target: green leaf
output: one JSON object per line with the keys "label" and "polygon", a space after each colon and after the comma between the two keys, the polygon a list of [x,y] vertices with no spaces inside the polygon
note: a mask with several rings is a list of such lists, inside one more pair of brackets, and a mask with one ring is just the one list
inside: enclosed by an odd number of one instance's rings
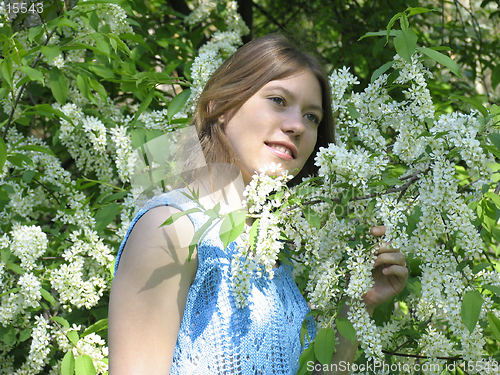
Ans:
{"label": "green leaf", "polygon": [[40,40],[40,38],[44,33],[44,29],[41,24],[37,26],[29,29],[28,38],[31,43],[34,39],[38,44]]}
{"label": "green leaf", "polygon": [[66,334],[71,343],[76,346],[78,341],[79,341],[79,336],[77,332],[75,331],[67,331],[67,333]]}
{"label": "green leaf", "polygon": [[193,208],[188,210],[173,214],[160,225],[160,227],[162,226],[171,225],[176,220],[181,217],[188,214],[195,212],[199,212],[201,210],[197,208]]}
{"label": "green leaf", "polygon": [[299,358],[299,362],[300,366],[299,370],[296,375],[303,375],[310,374],[311,372],[308,368],[307,363],[310,362],[315,362],[315,357],[314,342],[313,342],[303,351]]}
{"label": "green leaf", "polygon": [[[40,104],[35,106],[31,106],[23,113],[28,114],[33,114],[46,116],[52,119],[56,114],[56,116],[64,119],[70,123],[72,123],[72,119],[64,114],[63,112],[55,108],[48,104]],[[45,152],[55,156],[51,150],[47,151],[42,151],[43,147],[39,146],[31,145],[21,147],[32,147],[34,148],[25,148],[27,149],[32,149],[38,151]],[[18,149],[24,149],[20,148]]]}
{"label": "green leaf", "polygon": [[408,14],[408,16],[412,16],[418,14],[426,13],[431,12],[441,12],[441,10],[437,8],[431,9],[426,8],[422,7],[408,7],[405,12],[409,13]]}
{"label": "green leaf", "polygon": [[24,66],[20,66],[22,67],[19,67],[19,70],[26,74],[32,81],[37,81],[41,82],[44,87],[45,85],[45,83],[43,75],[39,70],[36,70],[29,67]]}
{"label": "green leaf", "polygon": [[406,285],[409,291],[416,295],[416,296],[421,297],[421,282],[419,278],[418,277],[414,277],[410,279],[409,278]]}
{"label": "green leaf", "polygon": [[[84,97],[87,98],[92,101],[91,99],[91,95],[88,77],[80,75],[78,75],[77,78],[77,84],[78,88]],[[92,94],[92,99],[94,99],[93,96]]]}
{"label": "green leaf", "polygon": [[336,319],[336,326],[339,333],[346,338],[354,345],[355,345],[356,339],[356,332],[352,324],[347,318],[340,317]]}
{"label": "green leaf", "polygon": [[334,331],[330,328],[323,328],[317,333],[315,340],[314,350],[316,358],[323,364],[330,364],[331,362],[332,356],[335,350],[335,335]]}
{"label": "green leaf", "polygon": [[108,79],[112,79],[116,78],[115,72],[114,74],[112,70],[111,70],[104,66],[100,65],[86,64],[88,65],[85,65],[88,70],[97,75],[103,78]]}
{"label": "green leaf", "polygon": [[104,86],[97,81],[92,79],[90,79],[89,82],[90,82],[90,86],[97,92],[103,101],[106,101],[108,95]]}
{"label": "green leaf", "polygon": [[8,24],[4,24],[4,26],[0,27],[0,35],[4,38],[0,40],[7,40],[12,37],[12,29]]}
{"label": "green leaf", "polygon": [[448,56],[441,53],[435,50],[429,48],[423,47],[417,47],[417,50],[428,56],[428,57],[445,66],[454,74],[460,78],[461,76],[460,70],[456,62],[455,62],[450,58]]}
{"label": "green leaf", "polygon": [[483,288],[489,290],[494,293],[500,296],[500,287],[491,285],[484,285]]}
{"label": "green leaf", "polygon": [[384,30],[385,31],[372,32],[368,32],[366,33],[361,37],[357,40],[359,41],[363,39],[368,37],[379,36],[396,36],[396,30],[390,30],[389,34],[388,32]]}
{"label": "green leaf", "polygon": [[45,153],[54,156],[56,156],[53,151],[48,148],[36,145],[25,145],[23,146],[17,147],[16,150],[24,150],[35,151]]}
{"label": "green leaf", "polygon": [[15,263],[8,263],[4,266],[11,270],[20,275],[23,275],[25,272],[26,271],[17,264]]}
{"label": "green leaf", "polygon": [[405,183],[395,177],[389,176],[387,176],[381,180],[382,183],[389,187],[393,186],[402,185]]}
{"label": "green leaf", "polygon": [[76,375],[96,375],[96,371],[92,360],[88,355],[84,354],[80,356],[78,356],[75,360],[75,365]]}
{"label": "green leaf", "polygon": [[395,23],[395,22],[404,14],[400,12],[393,16],[389,22],[384,33],[385,36],[386,34],[386,44],[388,43],[389,37],[392,32],[394,32],[396,36],[398,31],[391,30]]}
{"label": "green leaf", "polygon": [[462,305],[461,313],[462,317],[462,321],[467,329],[472,333],[478,321],[481,309],[483,303],[483,299],[480,292],[473,290],[474,291],[469,291],[464,295]]}
{"label": "green leaf", "polygon": [[96,223],[95,230],[99,233],[103,231],[109,223],[111,223],[117,215],[121,208],[120,204],[113,203],[102,208],[96,213],[95,218]]}
{"label": "green leaf", "polygon": [[246,218],[246,212],[243,210],[237,210],[229,213],[224,219],[221,225],[220,232],[220,238],[223,243],[224,249],[227,248],[228,244],[234,241],[243,231]]}
{"label": "green leaf", "polygon": [[96,31],[98,31],[99,21],[100,21],[96,11],[93,11],[90,16],[89,21],[89,26],[90,26]]}
{"label": "green leaf", "polygon": [[220,203],[217,203],[212,209],[208,209],[203,213],[213,219],[216,219],[220,210]]}
{"label": "green leaf", "polygon": [[127,191],[123,191],[125,192],[118,192],[105,197],[100,203],[104,204],[105,203],[109,202],[113,202],[124,197],[128,195],[130,193]]}
{"label": "green leaf", "polygon": [[3,59],[1,65],[1,70],[3,77],[11,88],[13,88],[13,80],[12,82],[13,74],[13,64],[11,59],[7,58],[8,59]]}
{"label": "green leaf", "polygon": [[16,340],[16,335],[14,327],[12,326],[2,327],[4,326],[0,325],[0,338],[6,345],[10,347],[15,345]]}
{"label": "green leaf", "polygon": [[496,340],[500,342],[500,321],[494,314],[490,312],[487,316],[489,325]]}
{"label": "green leaf", "polygon": [[417,46],[417,40],[418,38],[416,34],[413,29],[409,29],[405,31],[398,31],[398,32],[394,40],[394,44],[397,54],[403,58],[411,64],[411,57],[415,51]]}
{"label": "green leaf", "polygon": [[500,151],[500,134],[498,133],[492,133],[488,135],[489,140],[491,141],[496,148]]}
{"label": "green leaf", "polygon": [[69,322],[65,319],[59,316],[55,316],[50,319],[58,323],[64,327],[67,328],[71,327],[70,326]]}
{"label": "green leaf", "polygon": [[408,223],[407,232],[410,236],[416,228],[422,214],[421,208],[418,206],[416,206],[413,211],[411,215],[407,218]]}
{"label": "green leaf", "polygon": [[481,113],[484,117],[488,117],[488,111],[482,104],[482,103],[475,99],[463,96],[456,95],[452,95],[451,94],[450,99],[464,101],[470,104]]}
{"label": "green leaf", "polygon": [[23,342],[27,340],[27,339],[31,337],[32,329],[30,328],[26,328],[19,333],[19,337],[18,342]]}
{"label": "green leaf", "polygon": [[80,336],[81,337],[87,336],[88,335],[92,333],[98,332],[100,331],[108,328],[108,319],[106,318],[98,321],[87,328]]}
{"label": "green leaf", "polygon": [[69,27],[75,30],[79,29],[79,25],[75,22],[74,22],[63,16],[55,19],[47,23],[47,27],[48,29],[52,29],[56,27],[65,26]]}
{"label": "green leaf", "polygon": [[188,99],[191,93],[191,89],[185,89],[179,94],[175,96],[169,104],[168,107],[168,112],[167,116],[169,122],[170,121],[174,115],[178,113],[184,106]]}
{"label": "green leaf", "polygon": [[2,170],[4,165],[7,160],[7,148],[3,138],[0,137],[0,170]]}
{"label": "green leaf", "polygon": [[317,212],[312,209],[312,208],[308,206],[303,208],[303,213],[306,220],[309,224],[313,226],[317,229],[321,229],[321,219]]}
{"label": "green leaf", "polygon": [[46,290],[42,288],[40,291],[43,298],[49,302],[52,306],[54,306],[56,305],[54,297]]}
{"label": "green leaf", "polygon": [[482,224],[486,230],[491,233],[494,228],[495,228],[497,224],[496,213],[497,210],[495,205],[489,201],[483,199],[480,203],[477,208],[478,216],[482,223]]}
{"label": "green leaf", "polygon": [[480,271],[489,267],[493,264],[491,263],[481,263],[477,265],[472,269],[472,273],[475,274],[479,273]]}
{"label": "green leaf", "polygon": [[347,110],[350,116],[354,119],[358,118],[360,114],[359,113],[356,108],[353,104],[349,103],[347,106]]}
{"label": "green leaf", "polygon": [[109,38],[100,33],[96,32],[97,33],[90,34],[89,37],[93,39],[96,43],[96,45],[100,52],[106,55],[106,56],[110,56],[111,50],[109,42]]}
{"label": "green leaf", "polygon": [[386,63],[379,68],[374,71],[371,77],[371,83],[372,83],[383,74],[388,70],[391,68],[394,63],[394,61],[390,61]]}
{"label": "green leaf", "polygon": [[40,50],[46,57],[49,64],[58,56],[62,53],[58,45],[49,45],[47,46],[41,46]]}
{"label": "green leaf", "polygon": [[403,13],[400,18],[400,25],[403,32],[407,32],[409,28],[409,22],[408,18],[405,13]]}
{"label": "green leaf", "polygon": [[61,375],[73,375],[75,370],[75,359],[72,350],[69,350],[65,355],[63,358],[61,365]]}
{"label": "green leaf", "polygon": [[252,250],[255,250],[256,242],[258,234],[258,230],[260,223],[260,218],[257,218],[252,224],[249,234],[249,238],[250,246]]}
{"label": "green leaf", "polygon": [[491,80],[491,82],[493,90],[497,89],[496,88],[500,83],[500,65],[498,65],[492,69]]}
{"label": "green leaf", "polygon": [[139,115],[147,109],[151,103],[155,95],[155,90],[151,90],[146,96],[144,99],[136,112],[134,119],[136,122],[139,116]]}
{"label": "green leaf", "polygon": [[20,168],[25,168],[24,162],[25,164],[29,166],[33,166],[33,161],[26,155],[19,153],[13,153],[7,157],[7,160],[13,164],[14,165]]}
{"label": "green leaf", "polygon": [[191,261],[191,258],[195,248],[199,242],[203,239],[205,235],[211,227],[212,223],[215,219],[214,218],[210,218],[205,224],[194,233],[192,240],[189,246],[188,262],[189,261]]}
{"label": "green leaf", "polygon": [[53,95],[59,104],[64,105],[66,102],[68,94],[68,85],[66,80],[64,76],[58,68],[52,67],[49,73],[49,77],[50,87]]}

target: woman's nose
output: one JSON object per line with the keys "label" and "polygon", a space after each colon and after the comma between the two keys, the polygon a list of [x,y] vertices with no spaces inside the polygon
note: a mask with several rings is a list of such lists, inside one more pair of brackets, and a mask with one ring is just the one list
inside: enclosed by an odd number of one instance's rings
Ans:
{"label": "woman's nose", "polygon": [[302,135],[305,129],[304,120],[301,111],[290,111],[287,115],[282,123],[281,127],[283,132],[290,133],[297,136]]}

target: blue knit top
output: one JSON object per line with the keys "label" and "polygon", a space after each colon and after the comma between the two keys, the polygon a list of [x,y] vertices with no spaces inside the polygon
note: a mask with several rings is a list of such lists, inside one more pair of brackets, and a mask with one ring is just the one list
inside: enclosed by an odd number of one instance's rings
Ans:
{"label": "blue knit top", "polygon": [[[310,310],[292,278],[293,266],[283,264],[273,271],[275,276],[271,279],[265,274],[261,277],[254,275],[251,280],[252,287],[248,298],[249,304],[244,308],[237,308],[231,290],[231,261],[237,250],[236,242],[231,243],[225,250],[219,237],[220,224],[213,228],[197,247],[198,259],[198,268],[194,281],[190,287],[174,353],[170,375],[249,374],[284,374],[289,375],[296,374],[299,367],[299,357],[303,350],[299,337],[302,324],[306,315]],[[196,207],[195,203],[182,194],[179,189],[156,197],[151,200],[141,209],[133,220],[119,249],[115,267],[116,272],[122,251],[134,225],[146,212],[157,206],[168,205],[183,211]],[[196,231],[209,219],[202,212],[188,214]],[[309,316],[307,324],[309,334],[312,340],[315,334],[314,320]]]}

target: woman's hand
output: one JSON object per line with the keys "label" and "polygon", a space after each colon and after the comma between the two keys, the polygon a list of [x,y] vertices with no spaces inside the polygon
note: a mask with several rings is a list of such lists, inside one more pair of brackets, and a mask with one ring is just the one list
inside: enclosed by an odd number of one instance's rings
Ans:
{"label": "woman's hand", "polygon": [[[397,249],[391,248],[388,243],[383,242],[378,245],[378,254],[374,265],[373,276],[375,284],[370,291],[366,293],[363,299],[367,306],[367,310],[371,315],[377,306],[387,301],[402,291],[406,284],[408,277],[408,271],[406,267],[405,256]],[[372,235],[379,237],[385,235],[385,226],[374,226],[370,231]]]}

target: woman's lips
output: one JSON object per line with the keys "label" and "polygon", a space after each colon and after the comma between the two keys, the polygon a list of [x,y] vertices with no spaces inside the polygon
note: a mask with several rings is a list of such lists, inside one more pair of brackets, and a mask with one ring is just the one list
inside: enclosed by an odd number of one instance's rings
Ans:
{"label": "woman's lips", "polygon": [[266,143],[266,145],[270,150],[272,152],[281,158],[288,160],[293,160],[293,153],[291,149],[285,146],[280,144],[270,143]]}

